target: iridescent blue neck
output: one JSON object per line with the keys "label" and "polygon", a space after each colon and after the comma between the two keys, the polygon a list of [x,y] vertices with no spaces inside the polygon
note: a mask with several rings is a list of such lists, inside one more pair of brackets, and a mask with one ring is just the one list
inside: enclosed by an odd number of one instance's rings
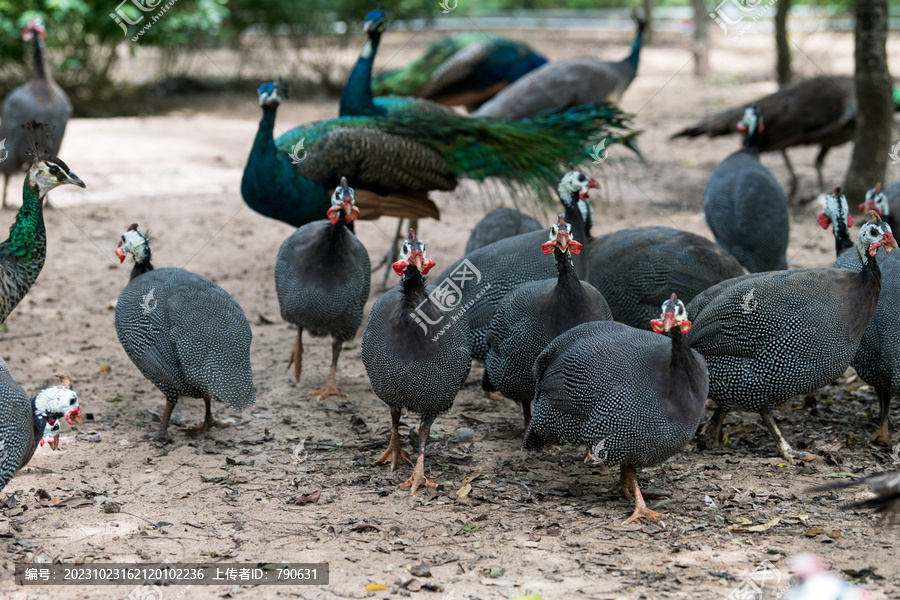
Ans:
{"label": "iridescent blue neck", "polygon": [[384,116],[388,113],[384,108],[376,105],[373,98],[371,84],[374,59],[380,41],[381,33],[373,31],[368,33],[368,39],[360,54],[358,59],[348,78],[347,83],[342,91],[340,103],[340,116]]}

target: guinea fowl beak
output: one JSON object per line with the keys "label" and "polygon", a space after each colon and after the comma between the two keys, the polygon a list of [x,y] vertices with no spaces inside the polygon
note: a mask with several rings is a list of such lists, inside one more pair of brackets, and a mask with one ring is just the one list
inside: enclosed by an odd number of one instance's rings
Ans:
{"label": "guinea fowl beak", "polygon": [[422,275],[426,275],[436,264],[433,260],[424,258],[421,250],[415,250],[410,253],[408,261],[399,260],[392,264],[392,267],[397,275],[402,276],[407,268],[410,266],[415,266]]}
{"label": "guinea fowl beak", "polygon": [[50,446],[51,450],[55,451],[58,450],[59,444],[59,434],[54,435],[53,437],[45,436],[42,438],[39,445],[42,446],[46,443]]}
{"label": "guinea fowl beak", "polygon": [[124,261],[126,257],[126,254],[122,249],[123,242],[120,240],[116,249],[115,253],[118,258],[119,258],[121,264]]}
{"label": "guinea fowl beak", "polygon": [[82,412],[80,407],[75,407],[68,412],[65,416],[67,423],[71,425],[74,424],[83,425]]}
{"label": "guinea fowl beak", "polygon": [[542,250],[545,255],[549,255],[551,253],[557,248],[564,253],[568,250],[577,255],[581,252],[583,245],[575,240],[570,239],[568,233],[562,229],[557,232],[556,240],[552,240],[542,244]]}

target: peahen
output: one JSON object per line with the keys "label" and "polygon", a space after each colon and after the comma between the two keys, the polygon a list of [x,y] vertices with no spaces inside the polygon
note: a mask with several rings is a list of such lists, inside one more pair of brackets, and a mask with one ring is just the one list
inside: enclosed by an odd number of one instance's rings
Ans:
{"label": "peahen", "polygon": [[300,126],[273,140],[276,110],[287,92],[283,82],[266,83],[259,87],[259,102],[264,113],[243,175],[241,190],[244,200],[253,210],[297,227],[320,218],[330,206],[331,191],[337,186],[342,175],[354,182],[361,220],[387,216],[410,218],[439,217],[439,210],[427,196],[430,190],[453,190],[462,177],[482,181],[487,178],[497,178],[515,190],[524,187],[537,191],[557,183],[560,165],[584,159],[588,141],[605,137],[610,141],[628,141],[636,134],[628,130],[627,117],[613,107],[588,105],[534,119],[512,122],[437,114],[392,113],[382,117],[343,117]]}
{"label": "peahen", "polygon": [[473,32],[437,39],[430,43],[423,56],[403,69],[382,72],[374,77],[372,88],[376,96],[390,95],[413,96],[429,99],[444,105],[465,105],[470,112],[495,95],[499,91],[531,71],[547,63],[547,59],[537,53],[526,44],[515,40]]}
{"label": "peahen", "polygon": [[22,39],[27,42],[32,41],[34,46],[34,72],[30,81],[14,89],[5,99],[0,114],[0,141],[5,142],[0,148],[0,156],[4,147],[8,154],[0,163],[0,171],[4,176],[2,207],[6,207],[7,186],[11,175],[23,169],[32,162],[29,153],[29,141],[22,129],[23,124],[33,121],[48,123],[52,129],[45,143],[44,152],[53,155],[58,154],[67,123],[72,113],[72,105],[64,91],[55,83],[44,62],[44,45],[46,34],[42,21],[38,18],[30,20],[23,30]]}
{"label": "peahen", "polygon": [[536,69],[526,77],[507,87],[473,113],[473,116],[493,116],[514,119],[531,117],[547,109],[564,108],[585,104],[608,102],[617,105],[636,75],[647,21],[634,14],[636,32],[630,55],[622,61],[614,62],[602,61],[594,57],[580,57],[553,61]]}
{"label": "peahen", "polygon": [[66,375],[58,375],[63,385],[45,388],[30,399],[21,386],[13,379],[5,362],[0,357],[0,492],[8,484],[18,470],[27,464],[38,447],[48,443],[53,450],[58,449],[60,420],[65,418],[69,424],[82,424],[81,410],[76,392],[72,389],[71,379]]}
{"label": "peahen", "polygon": [[22,205],[10,230],[10,237],[0,244],[0,324],[4,321],[27,293],[37,278],[45,262],[47,241],[43,215],[43,202],[48,192],[61,185],[70,184],[83,188],[85,184],[58,158],[44,151],[43,140],[50,126],[30,122],[22,126],[30,140],[32,163],[24,181]]}

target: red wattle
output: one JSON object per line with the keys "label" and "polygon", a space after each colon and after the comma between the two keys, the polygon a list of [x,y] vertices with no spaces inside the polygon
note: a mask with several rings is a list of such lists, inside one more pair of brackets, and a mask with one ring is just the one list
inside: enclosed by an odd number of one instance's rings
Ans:
{"label": "red wattle", "polygon": [[423,263],[421,273],[424,275],[428,273],[436,264],[432,259],[426,259]]}
{"label": "red wattle", "polygon": [[853,216],[848,213],[847,218],[847,227],[849,228],[853,226],[854,222]]}
{"label": "red wattle", "polygon": [[824,229],[827,229],[831,223],[831,219],[823,212],[818,216],[817,221],[820,226]]}
{"label": "red wattle", "polygon": [[651,326],[654,332],[659,333],[663,333],[664,330],[662,321],[658,319],[653,319],[655,320],[651,320]]}
{"label": "red wattle", "polygon": [[581,243],[574,240],[570,240],[568,244],[568,248],[572,253],[578,255],[581,251],[583,246]]}
{"label": "red wattle", "polygon": [[401,261],[396,262],[391,265],[393,269],[398,276],[402,276],[405,270],[410,264],[406,261]]}
{"label": "red wattle", "polygon": [[333,225],[337,223],[339,219],[340,206],[333,206],[325,213]]}
{"label": "red wattle", "polygon": [[542,250],[545,255],[548,255],[553,252],[556,246],[555,240],[541,244]]}

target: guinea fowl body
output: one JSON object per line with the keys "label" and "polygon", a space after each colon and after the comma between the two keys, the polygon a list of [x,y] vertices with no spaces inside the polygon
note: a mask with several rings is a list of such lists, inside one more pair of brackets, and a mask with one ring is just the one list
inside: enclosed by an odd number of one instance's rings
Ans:
{"label": "guinea fowl body", "polygon": [[755,107],[747,109],[743,122],[750,121],[746,143],[742,149],[732,154],[716,167],[708,178],[704,199],[705,218],[718,243],[752,273],[787,269],[786,252],[789,240],[789,217],[786,199],[779,184],[768,170],[758,159],[761,119]]}
{"label": "guinea fowl body", "polygon": [[206,404],[205,429],[212,425],[210,400],[222,401],[233,410],[239,411],[255,403],[256,399],[249,356],[252,333],[245,315],[239,304],[221,287],[204,277],[180,268],[153,269],[148,252],[137,260],[130,281],[119,296],[115,311],[115,322],[118,339],[131,360],[144,376],[166,396],[168,406],[156,437],[165,439],[169,415],[180,397],[204,398]]}
{"label": "guinea fowl body", "polygon": [[509,208],[496,208],[486,214],[476,225],[472,230],[466,244],[464,253],[467,255],[474,251],[497,241],[525,233],[543,229],[542,225],[535,219],[519,211]]}
{"label": "guinea fowl body", "polygon": [[673,291],[685,303],[715,284],[744,274],[744,270],[734,257],[711,241],[695,234],[668,227],[646,226],[620,230],[592,240],[590,247],[590,272],[587,280],[606,298],[615,320],[640,329],[648,329],[650,320],[658,316],[660,306]]}
{"label": "guinea fowl body", "polygon": [[535,395],[533,371],[535,360],[550,341],[576,326],[591,321],[612,320],[612,314],[602,295],[591,285],[579,280],[567,255],[558,249],[554,251],[559,276],[555,279],[526,282],[513,289],[499,304],[491,319],[486,341],[488,348],[482,382],[484,391],[497,391],[522,406],[526,428],[531,418],[531,404]]}
{"label": "guinea fowl body", "polygon": [[[759,412],[778,444],[778,453],[788,460],[813,457],[793,450],[781,435],[771,416],[774,406],[799,394],[808,394],[840,377],[851,363],[877,306],[882,277],[876,260],[872,258],[860,272],[837,269],[809,269],[750,274],[720,283],[694,298],[687,307],[694,320],[688,338],[689,344],[706,358],[709,370],[710,387],[709,396],[716,402],[717,410],[709,429],[708,442],[717,444],[726,411],[735,409]],[[867,236],[882,231],[883,223],[869,222],[862,227],[858,244],[868,253]]]}
{"label": "guinea fowl body", "polygon": [[0,140],[5,140],[5,148],[8,154],[0,164],[0,171],[4,176],[4,187],[2,205],[6,206],[6,190],[10,175],[27,167],[32,161],[32,157],[27,154],[29,147],[29,140],[22,126],[26,123],[33,121],[49,124],[51,128],[49,135],[43,143],[43,151],[52,155],[58,154],[68,121],[72,113],[72,105],[65,92],[55,83],[44,62],[44,27],[39,21],[32,21],[26,26],[23,36],[34,42],[34,71],[30,81],[16,88],[6,97],[0,110]]}

